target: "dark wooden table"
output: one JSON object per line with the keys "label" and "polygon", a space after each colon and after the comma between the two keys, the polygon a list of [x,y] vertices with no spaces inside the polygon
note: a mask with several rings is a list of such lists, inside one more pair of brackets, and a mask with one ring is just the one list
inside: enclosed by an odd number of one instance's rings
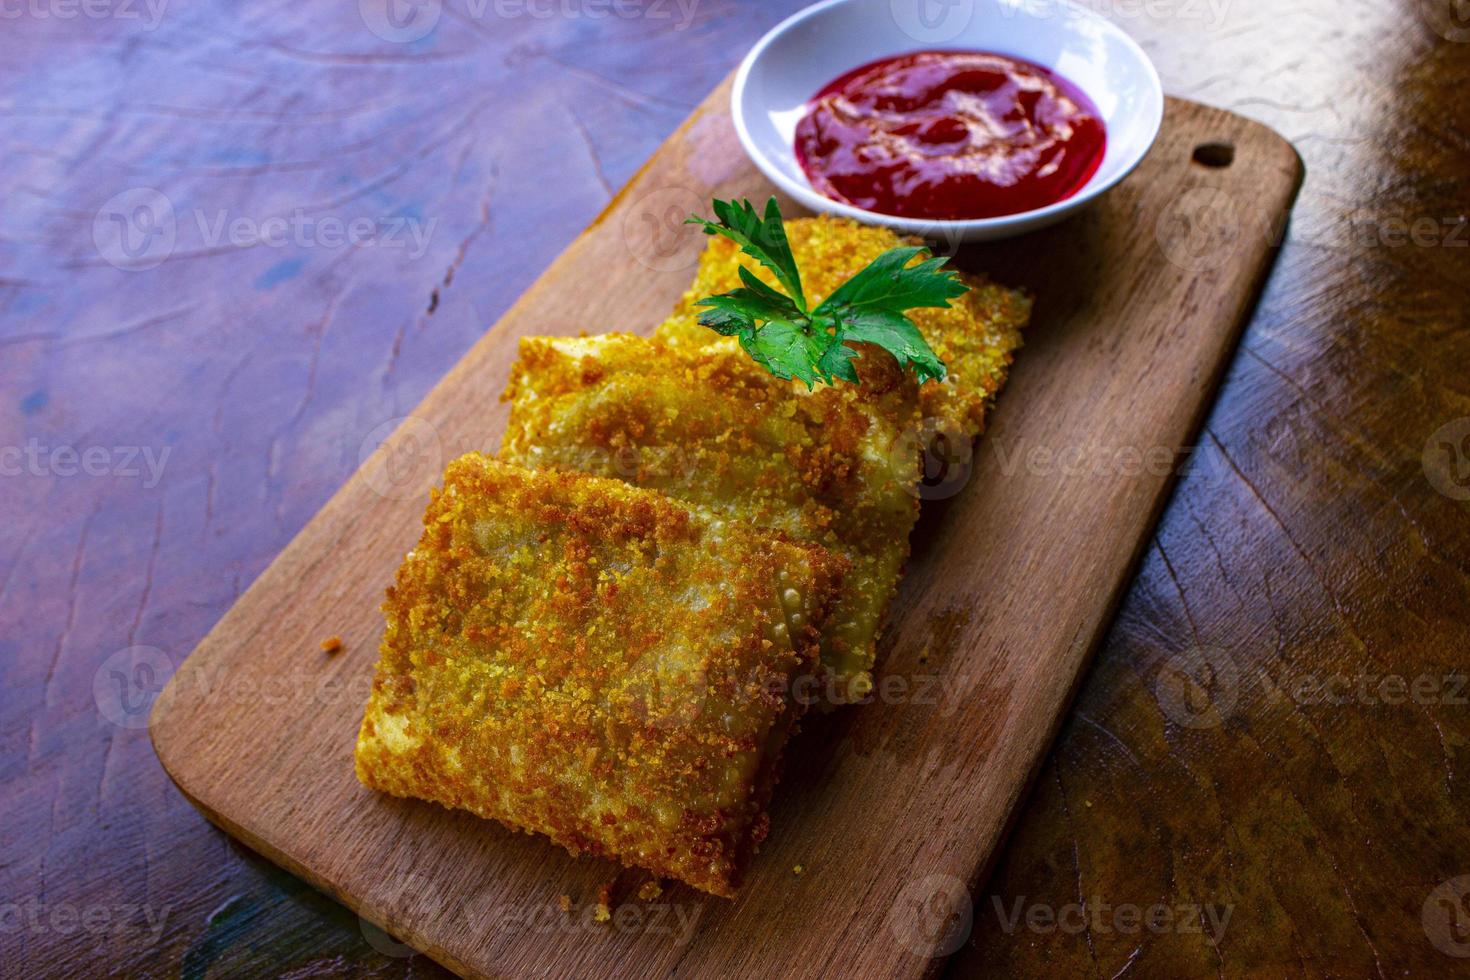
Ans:
{"label": "dark wooden table", "polygon": [[[382,2],[214,4],[135,0],[27,0],[0,7],[0,901],[0,973],[22,976],[410,976],[439,970],[210,828],[170,785],[148,745],[149,693],[343,480],[389,421],[401,416],[518,295],[767,27],[797,3],[454,0],[435,21],[386,19]],[[1172,93],[1236,110],[1273,125],[1299,147],[1308,177],[1272,278],[1123,608],[988,885],[974,894],[970,937],[949,966],[956,976],[1470,975],[1470,224],[1470,13],[1463,1],[1113,0],[1094,4],[1144,42]]]}

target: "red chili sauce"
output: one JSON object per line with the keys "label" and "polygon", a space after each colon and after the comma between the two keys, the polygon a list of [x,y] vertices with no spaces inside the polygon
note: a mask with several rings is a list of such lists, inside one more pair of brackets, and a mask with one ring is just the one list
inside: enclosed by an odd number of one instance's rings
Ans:
{"label": "red chili sauce", "polygon": [[813,186],[827,197],[878,213],[924,219],[972,219],[1019,213],[1055,203],[1076,193],[1096,171],[1104,155],[1106,136],[1099,112],[1071,82],[1038,65],[999,54],[965,51],[927,51],[876,61],[837,78],[815,96],[795,132],[796,155]]}

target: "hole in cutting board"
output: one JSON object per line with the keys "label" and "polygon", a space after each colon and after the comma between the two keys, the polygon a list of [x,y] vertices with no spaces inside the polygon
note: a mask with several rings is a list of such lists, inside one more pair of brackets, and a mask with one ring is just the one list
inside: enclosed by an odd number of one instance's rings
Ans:
{"label": "hole in cutting board", "polygon": [[1193,152],[1192,159],[1198,164],[1212,168],[1222,168],[1230,166],[1234,158],[1234,148],[1232,144],[1227,142],[1210,142],[1197,145]]}

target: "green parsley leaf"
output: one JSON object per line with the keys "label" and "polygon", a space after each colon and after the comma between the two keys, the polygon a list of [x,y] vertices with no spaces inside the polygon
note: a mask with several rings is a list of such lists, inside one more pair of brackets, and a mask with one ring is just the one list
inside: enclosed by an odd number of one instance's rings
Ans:
{"label": "green parsley leaf", "polygon": [[769,199],[762,219],[748,201],[713,201],[718,223],[694,216],[688,221],[703,225],[707,234],[722,234],[772,272],[785,295],[742,266],[738,269],[742,287],[700,300],[698,322],[726,336],[735,336],[750,356],[778,378],[800,380],[810,388],[818,381],[860,383],[853,361],[859,351],[850,344],[867,342],[890,352],[901,366],[912,368],[920,383],[944,378],[947,370],[904,311],[916,308],[943,307],[969,289],[953,270],[944,268],[946,259],[931,257],[913,264],[913,260],[930,252],[924,247],[899,247],[884,253],[835,291],[813,311],[809,312],[776,200]]}
{"label": "green parsley leaf", "polygon": [[845,329],[845,340],[870,343],[889,351],[898,361],[901,366],[912,366],[920,385],[929,380],[943,380],[946,375],[946,368],[931,349],[914,323],[900,312],[870,306],[849,315],[842,321]]}
{"label": "green parsley leaf", "polygon": [[861,380],[852,362],[859,352],[844,343],[835,343],[828,347],[817,362],[817,372],[829,381],[834,378],[858,384]]}
{"label": "green parsley leaf", "polygon": [[740,266],[738,270],[739,276],[745,288],[736,292],[744,293],[748,292],[757,296],[773,307],[787,311],[794,316],[804,316],[806,311],[804,306],[799,307],[795,301],[775,290],[744,266]]}
{"label": "green parsley leaf", "polygon": [[773,319],[765,322],[758,330],[743,332],[738,335],[742,347],[759,363],[779,379],[786,380],[796,378],[812,388],[816,379],[830,380],[820,365],[832,346],[827,336],[813,332],[808,325],[782,319]]}
{"label": "green parsley leaf", "polygon": [[832,293],[814,312],[820,314],[874,308],[897,312],[924,307],[949,307],[948,300],[964,294],[968,289],[953,270],[944,269],[945,259],[937,256],[915,265],[908,265],[916,256],[929,254],[928,249],[915,246],[891,249],[881,255]]}
{"label": "green parsley leaf", "polygon": [[712,207],[719,221],[715,223],[693,215],[685,222],[703,225],[706,235],[720,234],[735,242],[745,252],[772,271],[781,285],[804,314],[807,308],[794,258],[790,250],[778,204],[774,196],[767,200],[763,219],[757,216],[754,206],[748,200],[732,201],[713,200]]}
{"label": "green parsley leaf", "polygon": [[800,316],[791,301],[778,293],[771,292],[777,302],[757,292],[745,289],[737,289],[725,294],[706,298],[699,303],[712,309],[699,313],[699,322],[728,336],[737,334],[739,328],[750,328],[757,320],[794,319]]}

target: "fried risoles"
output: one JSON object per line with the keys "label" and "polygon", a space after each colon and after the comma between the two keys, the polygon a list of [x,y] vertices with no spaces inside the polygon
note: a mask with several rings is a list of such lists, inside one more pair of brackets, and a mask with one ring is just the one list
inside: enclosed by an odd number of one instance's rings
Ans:
{"label": "fried risoles", "polygon": [[822,661],[828,673],[819,696],[826,701],[849,701],[868,693],[877,637],[907,557],[909,533],[917,517],[918,460],[911,435],[917,416],[914,386],[887,353],[866,350],[857,363],[865,384],[806,387],[776,379],[740,350],[717,346],[676,348],[657,340],[622,333],[580,338],[523,337],[506,396],[513,405],[500,457],[527,467],[582,471],[624,480],[709,509],[727,517],[822,546],[849,559],[852,565],[823,634]]}
{"label": "fried risoles", "polygon": [[[1031,300],[1024,293],[964,274],[971,291],[944,308],[914,309],[908,313],[949,371],[944,382],[925,384],[920,390],[920,411],[942,428],[974,438],[983,432],[987,409],[1003,384],[1031,312]],[[889,230],[824,215],[785,222],[788,238],[809,303],[816,304],[888,249],[918,242],[901,238]],[[735,346],[733,342],[696,323],[699,299],[738,288],[741,265],[774,286],[774,276],[724,237],[712,237],[700,261],[695,281],[657,334],[673,344]]]}
{"label": "fried risoles", "polygon": [[627,484],[577,474],[529,471],[472,453],[451,463],[425,514],[423,537],[401,566],[383,607],[387,623],[373,689],[356,746],[356,774],[371,789],[434,801],[548,836],[571,851],[610,856],[721,896],[733,896],[747,859],[766,830],[765,811],[782,746],[800,709],[789,694],[795,677],[813,668],[819,631],[846,564],[818,547],[789,543]]}

